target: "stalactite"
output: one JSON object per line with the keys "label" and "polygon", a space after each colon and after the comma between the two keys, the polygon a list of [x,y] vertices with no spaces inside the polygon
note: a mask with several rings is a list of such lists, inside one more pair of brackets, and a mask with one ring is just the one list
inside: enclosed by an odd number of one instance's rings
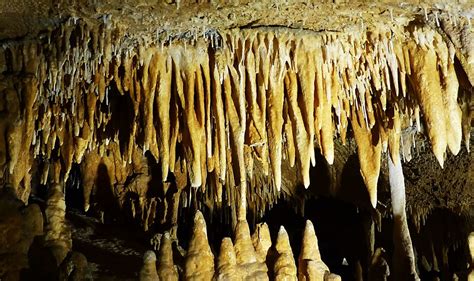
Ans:
{"label": "stalactite", "polygon": [[173,117],[170,111],[171,107],[171,71],[172,67],[170,58],[163,54],[163,56],[157,55],[158,59],[156,68],[158,69],[159,81],[157,78],[157,98],[155,98],[155,106],[158,112],[158,118],[159,125],[158,130],[159,134],[159,147],[163,182],[167,179],[170,163],[172,159],[170,155],[173,147],[170,147],[171,136],[171,132],[170,128],[177,119],[173,120],[174,116]]}
{"label": "stalactite", "polygon": [[351,123],[354,133],[354,137],[357,144],[357,149],[361,170],[361,174],[368,191],[370,201],[373,207],[375,208],[377,204],[377,185],[380,169],[382,147],[380,137],[377,129],[375,126],[372,130],[366,127],[364,123],[364,119],[361,112],[353,110],[352,115]]}
{"label": "stalactite", "polygon": [[[105,166],[111,185],[129,188],[127,178],[146,171],[147,164],[137,166],[135,162],[144,163],[147,151],[159,163],[162,182],[169,182],[178,174],[203,193],[207,187],[217,198],[206,203],[212,211],[225,204],[231,205],[232,221],[243,220],[249,208],[258,216],[288,190],[281,176],[285,161],[299,170],[299,178],[306,188],[310,185],[310,164],[316,165],[315,144],[330,165],[334,162],[334,135],[345,144],[350,120],[358,148],[361,170],[373,207],[377,202],[377,186],[381,154],[387,147],[395,162],[401,142],[402,151],[407,152],[412,148],[398,136],[415,121],[417,134],[427,132],[438,160],[442,165],[447,147],[454,154],[459,153],[461,138],[468,144],[471,119],[471,93],[470,38],[464,21],[457,27],[446,25],[436,29],[411,25],[369,27],[360,32],[333,31],[295,33],[282,27],[270,30],[263,28],[219,31],[219,47],[205,38],[170,37],[166,39],[155,37],[135,37],[125,32],[124,27],[96,20],[78,20],[65,21],[32,42],[2,42],[0,54],[3,99],[0,103],[2,118],[0,128],[0,173],[24,202],[28,198],[35,165],[41,164],[41,183],[66,181],[73,163],[80,164],[84,189],[84,209],[88,210],[96,183],[98,167]],[[145,227],[157,220],[144,205],[145,200],[136,206],[137,220],[146,220]],[[123,195],[113,191],[122,206]],[[262,179],[254,173],[257,167],[262,171]]]}
{"label": "stalactite", "polygon": [[[410,76],[411,82],[427,123],[427,130],[433,147],[433,151],[440,165],[443,166],[444,162],[444,155],[447,146],[446,125],[446,116],[442,99],[442,94],[441,83],[437,69],[437,58],[436,51],[428,46],[420,45],[410,41],[407,47],[409,51],[410,59],[410,64],[412,72]],[[423,33],[419,36],[425,36]]]}

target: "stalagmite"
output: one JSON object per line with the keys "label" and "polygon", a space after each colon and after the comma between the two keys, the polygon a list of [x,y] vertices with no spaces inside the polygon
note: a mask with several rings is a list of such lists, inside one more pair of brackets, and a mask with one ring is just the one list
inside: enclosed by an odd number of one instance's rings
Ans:
{"label": "stalagmite", "polygon": [[160,246],[158,260],[157,273],[160,280],[164,280],[177,281],[179,278],[177,270],[174,264],[173,258],[173,254],[170,236],[169,232],[165,232],[162,236]]}
{"label": "stalagmite", "polygon": [[386,251],[381,248],[377,248],[374,253],[372,257],[370,262],[368,276],[368,280],[372,281],[381,280],[385,281],[388,280],[388,276],[390,275],[390,271],[389,266],[384,256],[385,252]]}
{"label": "stalagmite", "polygon": [[405,185],[403,172],[400,157],[398,157],[398,160],[395,164],[389,155],[388,160],[389,175],[391,195],[392,208],[394,219],[394,225],[393,234],[394,244],[393,275],[395,279],[414,280],[419,280],[416,270],[416,262],[407,221],[405,206],[406,202],[405,197]]}
{"label": "stalagmite", "polygon": [[267,258],[268,252],[272,245],[270,233],[268,226],[266,223],[261,223],[256,226],[256,228],[252,236],[252,241],[257,257],[258,262],[263,263],[267,260]]}
{"label": "stalagmite", "polygon": [[218,280],[242,280],[242,276],[238,267],[237,268],[236,256],[232,242],[231,238],[224,238],[221,243],[218,261],[218,267],[215,279]]}
{"label": "stalagmite", "polygon": [[152,251],[146,251],[143,258],[143,263],[142,267],[140,271],[139,278],[140,281],[156,281],[160,280],[160,279],[157,273],[156,264],[156,256],[154,252]]}
{"label": "stalagmite", "polygon": [[185,263],[184,277],[188,280],[212,280],[214,273],[214,256],[209,245],[207,235],[206,223],[201,212],[197,211],[194,218],[193,234],[190,241]]}
{"label": "stalagmite", "polygon": [[338,275],[333,273],[330,273],[325,279],[325,281],[340,281],[342,280],[341,276]]}
{"label": "stalagmite", "polygon": [[66,211],[66,204],[61,184],[56,184],[50,187],[46,210],[45,209],[46,223],[44,241],[44,246],[50,249],[54,256],[58,265],[60,265],[72,248],[72,242],[71,231],[65,219]]}
{"label": "stalagmite", "polygon": [[325,276],[329,274],[329,269],[326,265],[321,259],[321,256],[319,252],[319,248],[317,239],[313,225],[311,221],[307,219],[305,229],[303,235],[302,243],[300,255],[298,261],[298,280],[325,280]]}
{"label": "stalagmite", "polygon": [[290,244],[288,235],[284,227],[281,225],[278,235],[275,247],[278,254],[277,260],[275,261],[274,268],[275,280],[297,280],[297,271]]}
{"label": "stalagmite", "polygon": [[242,273],[244,278],[259,279],[268,279],[267,272],[268,271],[265,263],[259,262],[251,239],[249,227],[247,221],[238,221],[235,230],[234,249],[235,247],[237,265]]}
{"label": "stalagmite", "polygon": [[30,246],[33,243],[35,235],[43,235],[43,215],[40,208],[37,204],[31,204],[25,207],[21,201],[15,197],[14,190],[9,187],[0,188],[0,229],[3,229],[0,233],[0,278],[4,279],[21,280],[20,276],[22,270],[25,270],[28,266],[31,268],[31,263],[29,265],[28,258]]}

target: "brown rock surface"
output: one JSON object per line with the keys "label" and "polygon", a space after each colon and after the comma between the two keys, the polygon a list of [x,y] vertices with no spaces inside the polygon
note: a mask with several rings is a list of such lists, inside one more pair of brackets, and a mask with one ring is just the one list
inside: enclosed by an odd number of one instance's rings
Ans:
{"label": "brown rock surface", "polygon": [[0,190],[0,279],[5,280],[20,280],[20,271],[28,267],[28,252],[35,236],[43,234],[43,217],[40,208],[35,204],[26,207],[20,200],[16,199],[13,191],[5,188]]}

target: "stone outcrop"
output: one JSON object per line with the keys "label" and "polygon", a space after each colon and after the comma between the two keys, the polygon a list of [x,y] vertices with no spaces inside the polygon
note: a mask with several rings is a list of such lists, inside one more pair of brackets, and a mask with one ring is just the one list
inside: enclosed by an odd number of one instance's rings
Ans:
{"label": "stone outcrop", "polygon": [[21,201],[17,199],[12,190],[5,189],[0,190],[0,279],[5,280],[20,280],[21,271],[29,267],[28,256],[29,249],[35,237],[43,234],[43,218],[39,205],[33,204],[26,206]]}

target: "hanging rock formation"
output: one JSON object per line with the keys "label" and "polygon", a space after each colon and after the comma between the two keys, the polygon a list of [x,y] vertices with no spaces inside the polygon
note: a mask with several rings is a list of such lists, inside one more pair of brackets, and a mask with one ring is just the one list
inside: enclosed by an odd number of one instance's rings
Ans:
{"label": "hanging rock formation", "polygon": [[[357,144],[361,171],[372,206],[377,205],[377,189],[382,153],[388,150],[397,156],[401,131],[414,126],[417,132],[425,132],[431,142],[433,152],[442,167],[447,149],[455,155],[459,152],[462,140],[469,141],[470,114],[472,85],[464,79],[455,64],[458,59],[465,73],[471,76],[470,27],[470,19],[459,17],[455,28],[446,25],[446,32],[429,25],[434,14],[425,14],[428,24],[421,27],[400,15],[400,24],[354,26],[355,31],[295,32],[286,28],[194,31],[191,37],[153,35],[125,40],[123,26],[107,17],[95,22],[72,18],[34,42],[3,43],[0,58],[5,82],[0,85],[5,97],[2,107],[9,118],[2,120],[4,153],[0,164],[7,168],[6,180],[15,188],[18,197],[25,201],[30,193],[31,172],[38,159],[49,159],[42,164],[41,183],[66,181],[73,163],[81,164],[83,174],[85,210],[89,208],[90,193],[97,180],[97,169],[106,168],[112,186],[130,184],[127,178],[136,174],[132,186],[151,180],[145,174],[147,151],[160,165],[162,181],[166,181],[170,172],[174,174],[184,171],[191,187],[211,188],[217,199],[212,204],[218,206],[222,203],[222,188],[244,203],[234,213],[242,219],[247,207],[260,209],[276,201],[282,186],[282,164],[286,158],[290,167],[298,166],[298,181],[309,187],[309,163],[315,164],[314,147],[318,147],[329,164],[334,163],[334,138],[345,140],[351,130]],[[145,229],[156,219],[152,214],[157,202],[133,202],[131,212],[139,210]],[[254,202],[254,193],[264,185],[257,184],[251,168],[257,165],[262,168],[263,180],[271,186],[263,201]],[[29,73],[28,79],[7,79],[6,73]],[[144,197],[146,190],[129,186],[130,191]],[[124,204],[122,194],[114,194],[121,208]],[[455,42],[445,40],[448,33]],[[50,158],[54,150],[58,158]],[[464,94],[458,99],[459,89]]]}

